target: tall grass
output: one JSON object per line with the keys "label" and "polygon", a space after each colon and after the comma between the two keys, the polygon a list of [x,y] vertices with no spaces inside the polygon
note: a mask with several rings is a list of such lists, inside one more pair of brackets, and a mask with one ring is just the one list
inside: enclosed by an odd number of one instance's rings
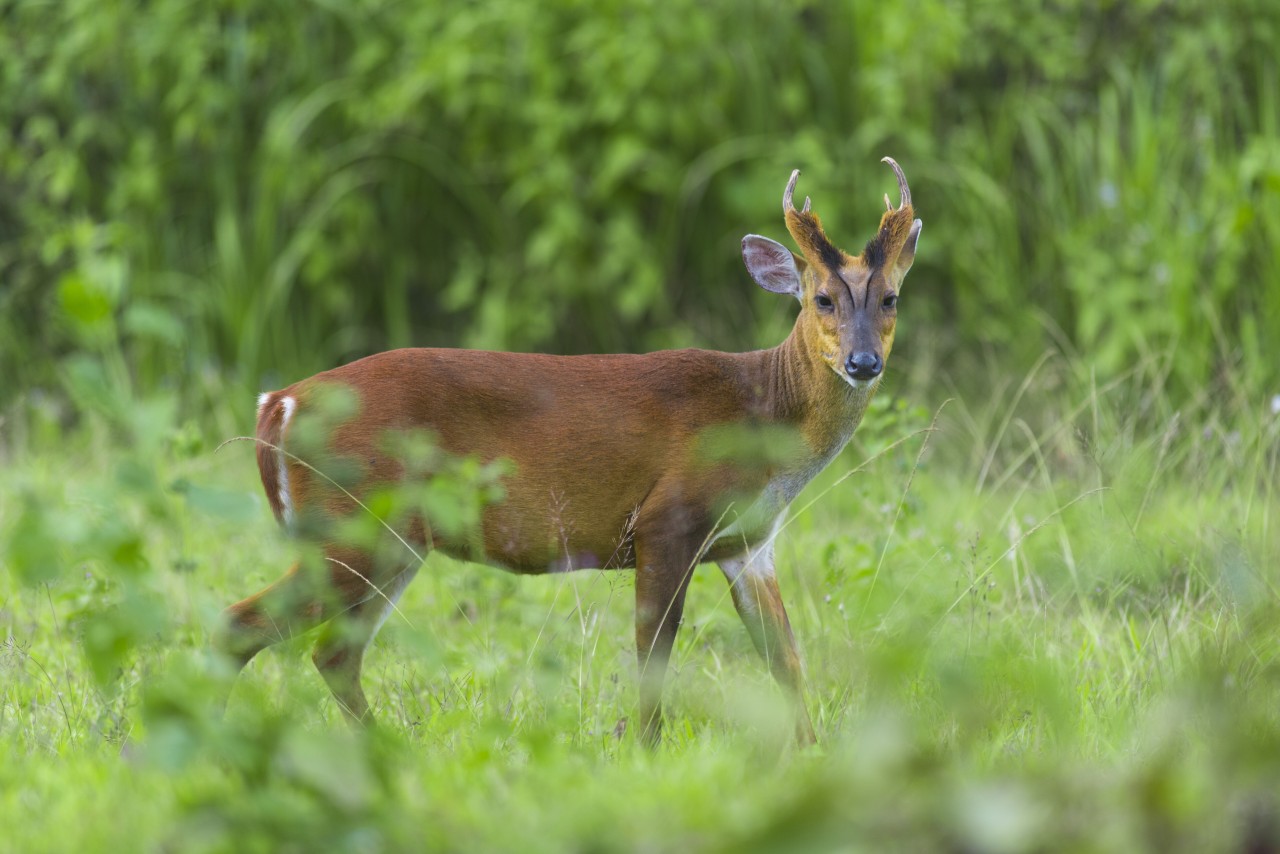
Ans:
{"label": "tall grass", "polygon": [[[851,448],[800,499],[779,544],[781,583],[809,666],[809,701],[822,744],[813,754],[790,756],[788,709],[754,654],[717,572],[695,574],[670,682],[668,744],[654,756],[635,743],[630,581],[625,574],[582,573],[524,579],[431,557],[369,656],[365,685],[382,726],[376,735],[349,737],[300,640],[267,653],[238,680],[226,722],[212,712],[224,679],[204,652],[219,608],[277,577],[293,556],[258,497],[247,444],[201,449],[163,409],[152,409],[147,433],[125,421],[84,432],[59,455],[18,460],[0,493],[0,622],[6,642],[0,691],[0,734],[6,748],[0,812],[22,851],[120,843],[183,850],[306,848],[710,848],[854,850],[900,846],[994,850],[1224,850],[1277,844],[1275,785],[1280,781],[1276,477],[1280,422],[1264,400],[1222,389],[1182,402],[1167,394],[1168,354],[1104,383],[1058,355],[977,395],[941,389],[928,363],[908,371],[902,398],[880,397]],[[34,809],[50,822],[19,820]]]}
{"label": "tall grass", "polygon": [[[1275,246],[1280,239],[1277,13],[1270,2],[1115,5],[1106,9],[987,4],[605,4],[316,4],[288,7],[158,2],[146,7],[77,2],[0,6],[0,467],[0,849],[337,850],[435,849],[1266,850],[1280,847],[1278,460],[1277,368],[1265,345],[1280,333]],[[214,713],[228,679],[206,650],[221,607],[277,578],[296,556],[261,501],[248,443],[217,444],[247,430],[253,392],[376,349],[415,343],[587,351],[673,346],[757,347],[781,339],[794,311],[749,285],[736,260],[742,232],[780,234],[776,198],[791,167],[837,241],[853,250],[868,236],[892,177],[877,162],[887,152],[904,164],[927,228],[904,303],[889,381],[851,447],[799,500],[778,547],[782,586],[807,662],[819,748],[793,755],[787,713],[714,571],[694,575],[670,684],[668,743],[655,755],[635,743],[632,593],[626,573],[517,578],[431,556],[367,659],[366,688],[382,728],[349,735],[299,640],[262,655],[236,684],[227,717]]]}
{"label": "tall grass", "polygon": [[1228,378],[1261,389],[1278,383],[1263,342],[1280,333],[1273,246],[1280,223],[1276,60],[1280,26],[1273,3],[1133,4],[1104,9],[981,4],[667,5],[659,15],[645,4],[619,0],[597,9],[512,3],[250,7],[237,3],[130,5],[12,3],[0,41],[6,156],[0,168],[9,189],[0,203],[0,353],[4,398],[17,418],[31,386],[62,400],[60,358],[85,347],[117,345],[132,383],[177,391],[190,411],[217,411],[216,390],[176,378],[218,374],[245,394],[377,349],[413,343],[588,351],[698,344],[741,349],[780,337],[788,311],[751,288],[738,263],[737,239],[747,231],[781,234],[776,200],[793,166],[839,243],[855,250],[874,228],[879,196],[893,184],[878,158],[893,153],[910,175],[927,232],[906,312],[950,360],[987,345],[1024,370],[1050,344],[1109,375],[1155,353],[1175,352],[1168,380],[1179,397]]}

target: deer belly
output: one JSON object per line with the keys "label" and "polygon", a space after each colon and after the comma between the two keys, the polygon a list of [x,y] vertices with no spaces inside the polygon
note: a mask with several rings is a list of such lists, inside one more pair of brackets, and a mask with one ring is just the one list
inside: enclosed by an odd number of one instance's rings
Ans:
{"label": "deer belly", "polygon": [[518,500],[519,496],[512,496],[506,501],[492,505],[484,510],[481,535],[478,543],[439,543],[440,550],[457,558],[484,563],[522,574],[542,574],[592,568],[607,569],[634,567],[633,513],[600,508],[595,513],[574,511],[562,498],[538,503]]}

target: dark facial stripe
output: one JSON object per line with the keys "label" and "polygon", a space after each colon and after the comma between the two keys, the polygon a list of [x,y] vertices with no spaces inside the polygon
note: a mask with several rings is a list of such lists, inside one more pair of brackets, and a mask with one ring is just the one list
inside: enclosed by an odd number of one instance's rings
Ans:
{"label": "dark facial stripe", "polygon": [[856,308],[857,307],[856,296],[853,291],[852,285],[844,278],[837,268],[833,268],[832,271],[833,275],[844,285],[849,296],[850,304]]}

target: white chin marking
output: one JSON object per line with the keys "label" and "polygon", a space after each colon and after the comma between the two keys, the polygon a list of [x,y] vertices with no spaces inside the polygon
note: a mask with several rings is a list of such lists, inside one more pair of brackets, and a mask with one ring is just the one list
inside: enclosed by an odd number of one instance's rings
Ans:
{"label": "white chin marking", "polygon": [[848,375],[848,373],[832,365],[833,371],[843,380],[854,389],[861,391],[867,391],[875,387],[882,380],[883,373],[869,380],[863,380],[854,378]]}
{"label": "white chin marking", "polygon": [[296,406],[296,400],[291,397],[285,397],[280,400],[283,410],[280,431],[280,448],[277,452],[278,495],[282,510],[282,516],[286,525],[291,523],[294,515],[289,486],[287,459],[283,451],[285,430]]}

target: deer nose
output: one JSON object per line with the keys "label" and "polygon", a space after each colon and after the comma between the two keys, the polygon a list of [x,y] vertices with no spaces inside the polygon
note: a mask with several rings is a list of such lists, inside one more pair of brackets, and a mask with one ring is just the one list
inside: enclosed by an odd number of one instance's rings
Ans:
{"label": "deer nose", "polygon": [[845,370],[852,378],[860,380],[869,380],[878,376],[883,368],[883,361],[880,356],[868,351],[851,354],[846,361]]}

